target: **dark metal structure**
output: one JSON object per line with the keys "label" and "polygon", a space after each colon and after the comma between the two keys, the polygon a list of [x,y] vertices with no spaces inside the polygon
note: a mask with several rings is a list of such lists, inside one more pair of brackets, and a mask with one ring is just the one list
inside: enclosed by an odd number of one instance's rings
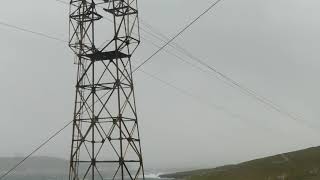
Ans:
{"label": "dark metal structure", "polygon": [[[76,56],[75,62],[77,65],[77,77],[71,152],[70,163],[69,180],[81,180],[128,179],[144,179],[144,173],[141,150],[134,91],[131,62],[131,57],[140,42],[138,17],[137,0],[71,0],[70,5],[70,38],[69,45]],[[103,18],[109,19],[113,24],[103,20]]]}

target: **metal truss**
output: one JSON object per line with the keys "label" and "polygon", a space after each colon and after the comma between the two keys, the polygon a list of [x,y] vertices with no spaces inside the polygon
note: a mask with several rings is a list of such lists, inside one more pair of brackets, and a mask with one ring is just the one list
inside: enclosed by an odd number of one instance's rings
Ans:
{"label": "metal truss", "polygon": [[[75,101],[72,140],[70,163],[69,180],[120,179],[144,179],[144,172],[142,158],[134,90],[131,63],[131,56],[138,46],[140,42],[138,17],[137,0],[71,0],[70,5],[70,32],[69,46],[76,55],[77,73],[76,94]],[[107,26],[102,19],[108,16],[113,20],[113,25],[109,29],[105,29]],[[109,40],[105,41],[108,35],[111,35]]]}

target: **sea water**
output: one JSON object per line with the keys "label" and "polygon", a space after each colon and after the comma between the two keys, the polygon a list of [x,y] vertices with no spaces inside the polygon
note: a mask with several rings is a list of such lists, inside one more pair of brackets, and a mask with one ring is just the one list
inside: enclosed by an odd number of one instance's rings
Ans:
{"label": "sea water", "polygon": [[[8,180],[67,180],[69,179],[65,177],[67,176],[55,176],[37,175],[28,175],[20,176],[12,175],[14,176],[9,176],[5,179]],[[163,178],[159,178],[160,174],[146,174],[145,176],[145,180],[171,180],[173,179]],[[103,180],[111,180],[111,178],[107,178]],[[99,180],[100,180],[100,178],[96,178]],[[117,180],[119,179],[114,179]]]}

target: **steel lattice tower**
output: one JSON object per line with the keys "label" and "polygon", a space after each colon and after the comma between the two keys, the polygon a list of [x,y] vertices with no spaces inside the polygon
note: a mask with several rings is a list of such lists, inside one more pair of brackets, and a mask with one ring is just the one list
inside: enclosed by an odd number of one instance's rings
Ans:
{"label": "steel lattice tower", "polygon": [[[138,125],[133,82],[131,60],[131,56],[140,43],[137,3],[136,0],[71,0],[70,5],[70,33],[69,46],[76,55],[77,75],[72,141],[70,163],[69,180],[120,179],[144,179],[144,174]],[[108,26],[109,22],[103,20],[104,17],[108,19],[114,23]],[[111,34],[110,40],[106,41],[106,37]]]}

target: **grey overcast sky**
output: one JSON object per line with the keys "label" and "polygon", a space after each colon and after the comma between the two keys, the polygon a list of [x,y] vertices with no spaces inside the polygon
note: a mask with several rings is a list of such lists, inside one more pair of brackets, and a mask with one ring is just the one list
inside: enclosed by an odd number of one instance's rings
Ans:
{"label": "grey overcast sky", "polygon": [[[192,93],[196,98],[186,96],[139,72],[135,74],[135,87],[145,163],[147,167],[186,168],[209,167],[238,162],[288,151],[319,145],[320,129],[319,112],[320,43],[320,0],[224,0],[175,41],[194,55],[261,95],[268,98],[285,110],[300,117],[301,121],[295,121],[265,106],[218,79],[214,74],[195,62],[180,54],[185,59],[207,71],[203,73],[165,52],[160,53],[141,69]],[[73,62],[73,55],[66,44],[9,28],[0,26],[0,54],[1,58],[0,73],[1,90],[0,97],[0,156],[10,156],[25,155],[72,118],[76,68]],[[53,0],[7,1],[1,0],[0,21],[17,25],[67,40],[68,26],[68,6]],[[209,5],[212,0],[139,0],[140,17],[145,24],[152,25],[153,29],[171,37]],[[68,158],[72,130],[68,128],[51,143],[36,154]],[[157,49],[144,40],[132,61],[135,65],[141,62]],[[148,34],[142,32],[143,37],[161,46],[162,43]],[[175,53],[179,53],[171,48],[166,49]],[[225,110],[214,107],[222,106]]]}

